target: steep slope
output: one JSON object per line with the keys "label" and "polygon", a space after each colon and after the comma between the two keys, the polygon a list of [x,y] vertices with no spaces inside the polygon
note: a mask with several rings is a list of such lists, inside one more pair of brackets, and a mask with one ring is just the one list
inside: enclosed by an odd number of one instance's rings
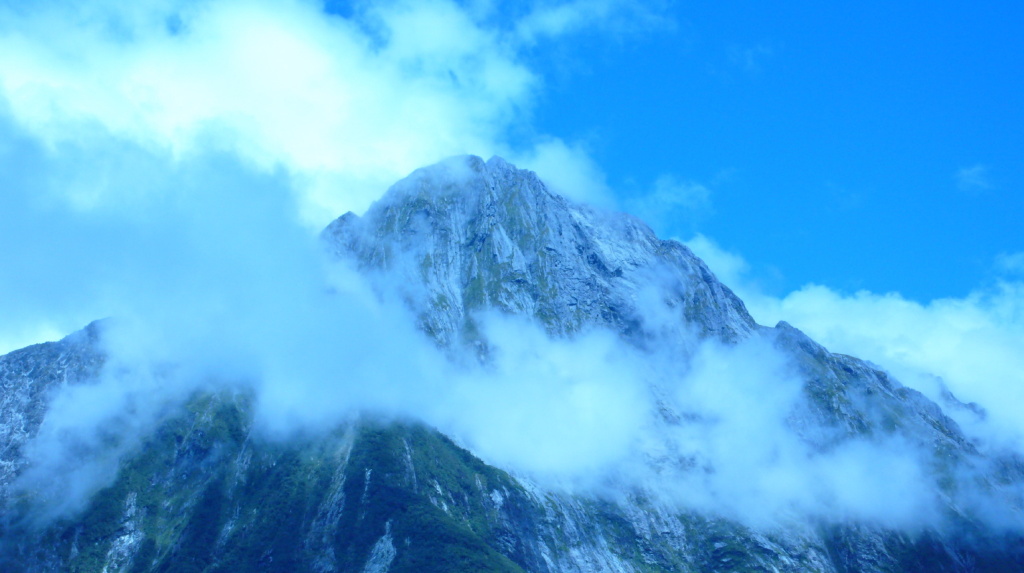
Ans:
{"label": "steep slope", "polygon": [[[949,477],[934,493],[944,497],[945,529],[906,530],[855,520],[803,520],[786,527],[753,528],[731,519],[668,502],[640,486],[626,484],[612,497],[545,490],[486,464],[437,431],[416,422],[359,418],[340,420],[334,432],[284,441],[265,438],[255,427],[250,391],[198,392],[121,460],[117,479],[94,495],[84,511],[42,522],[34,518],[46,500],[34,499],[31,486],[6,502],[0,533],[0,569],[15,571],[582,571],[1024,571],[1024,546],[1018,533],[995,531],[958,503],[959,474],[978,467],[980,482],[993,492],[1024,477],[1017,460],[1005,458],[999,475],[984,471],[990,462],[939,407],[859,359],[830,353],[784,322],[772,329],[756,325],[739,300],[683,244],[660,240],[636,218],[599,212],[552,194],[535,175],[496,159],[465,157],[420,170],[395,186],[361,218],[347,213],[324,230],[324,239],[338,256],[353,262],[384,291],[398,292],[417,315],[422,329],[453,357],[469,353],[486,364],[491,346],[479,324],[481,311],[498,311],[534,319],[555,338],[571,338],[592,329],[609,329],[638,352],[667,352],[682,363],[704,340],[727,346],[761,338],[789,357],[802,382],[803,399],[787,420],[795,433],[816,451],[827,452],[851,440],[901,439],[923,453],[929,470]],[[103,366],[101,327],[93,326],[58,343],[33,347],[0,358],[0,431],[13,438],[3,452],[3,492],[26,470],[22,449],[37,433],[51,393],[64,384],[88,384]],[[657,412],[656,426],[666,431],[702,421],[666,401]]]}

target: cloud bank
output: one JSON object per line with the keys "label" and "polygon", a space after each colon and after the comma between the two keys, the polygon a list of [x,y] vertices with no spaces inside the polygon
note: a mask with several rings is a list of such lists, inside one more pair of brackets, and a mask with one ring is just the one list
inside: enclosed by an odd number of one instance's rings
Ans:
{"label": "cloud bank", "polygon": [[[590,331],[572,339],[552,340],[541,327],[524,319],[493,314],[478,317],[494,359],[483,365],[451,361],[412,325],[413,317],[398,302],[380,298],[344,266],[333,269],[332,291],[307,287],[324,284],[297,273],[282,276],[235,302],[194,296],[175,302],[160,294],[126,318],[108,321],[102,342],[111,359],[96,382],[65,388],[53,402],[39,434],[26,451],[32,464],[16,486],[44,503],[45,516],[65,516],[81,509],[93,493],[116,477],[118,462],[195,392],[241,391],[254,396],[256,438],[277,440],[329,431],[364,412],[423,420],[456,439],[487,462],[510,471],[548,490],[617,497],[639,491],[658,504],[724,516],[755,527],[853,519],[912,529],[941,523],[935,480],[929,476],[921,452],[899,441],[852,440],[825,453],[817,450],[794,433],[788,419],[803,405],[802,380],[769,338],[755,338],[734,346],[690,338],[682,356],[676,340],[640,351],[609,331]],[[666,325],[666,317],[649,308],[646,320]]]}

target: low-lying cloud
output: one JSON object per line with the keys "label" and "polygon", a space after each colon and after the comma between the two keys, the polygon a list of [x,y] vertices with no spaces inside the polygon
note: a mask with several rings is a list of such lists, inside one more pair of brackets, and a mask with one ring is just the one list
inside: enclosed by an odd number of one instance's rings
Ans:
{"label": "low-lying cloud", "polygon": [[[302,275],[269,272],[255,292],[277,292],[273,297],[231,305],[163,303],[156,313],[140,305],[127,319],[108,320],[102,343],[111,357],[101,376],[90,384],[70,386],[55,398],[38,437],[27,450],[32,465],[19,484],[46,503],[47,516],[78,511],[93,492],[115,478],[118,462],[196,391],[242,391],[255,397],[254,426],[264,439],[281,440],[329,431],[364,412],[422,420],[444,431],[488,462],[552,490],[617,497],[638,490],[659,504],[726,516],[756,527],[852,519],[910,528],[939,524],[935,482],[927,473],[920,452],[900,441],[853,440],[824,453],[797,436],[789,419],[803,404],[802,379],[770,339],[758,337],[736,345],[690,339],[681,355],[676,341],[641,351],[610,332],[599,330],[553,341],[540,326],[522,318],[489,313],[477,317],[491,350],[487,364],[452,360],[413,326],[413,316],[399,303],[382,299],[343,267],[344,284],[331,290],[306,287]],[[270,272],[279,267],[273,259],[262,259]],[[219,287],[207,284],[204,294]]]}

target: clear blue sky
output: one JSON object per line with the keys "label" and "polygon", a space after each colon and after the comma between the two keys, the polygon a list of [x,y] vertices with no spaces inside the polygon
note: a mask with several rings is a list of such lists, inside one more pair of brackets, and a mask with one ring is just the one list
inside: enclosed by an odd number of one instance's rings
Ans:
{"label": "clear blue sky", "polygon": [[677,2],[668,9],[673,25],[613,42],[598,34],[553,58],[547,53],[533,54],[549,80],[536,115],[538,130],[586,140],[616,193],[642,192],[663,172],[709,187],[711,211],[699,217],[679,219],[671,231],[685,238],[699,231],[746,258],[765,287],[780,294],[812,281],[842,290],[898,291],[915,300],[962,295],[992,280],[995,256],[1024,250],[1024,4],[1014,2],[864,2],[836,4],[813,2],[764,3],[717,2]]}

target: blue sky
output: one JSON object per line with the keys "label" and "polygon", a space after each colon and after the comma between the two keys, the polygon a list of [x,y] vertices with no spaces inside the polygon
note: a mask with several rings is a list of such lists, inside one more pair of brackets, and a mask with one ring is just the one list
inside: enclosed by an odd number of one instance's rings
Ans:
{"label": "blue sky", "polygon": [[610,0],[320,2],[313,0],[0,1],[0,352],[63,335],[103,316],[187,316],[198,323],[259,323],[261,308],[278,308],[286,276],[315,274],[306,265],[320,228],[347,210],[362,212],[391,184],[414,169],[456,154],[498,155],[539,173],[552,189],[577,199],[643,216],[661,235],[686,241],[743,298],[759,323],[788,320],[833,350],[873,360],[921,390],[936,391],[935,375],[963,398],[1006,408],[1000,420],[1017,420],[1012,404],[1024,403],[1024,274],[1022,109],[1024,9],[1012,4],[862,3],[844,7]]}
{"label": "blue sky", "polygon": [[964,295],[993,277],[996,256],[1024,250],[1024,235],[1019,226],[1024,208],[1024,7],[1010,2],[971,4],[861,2],[840,7],[798,1],[783,5],[727,2],[678,2],[666,9],[667,25],[611,43],[594,36],[566,56],[572,63],[559,62],[536,113],[539,129],[586,142],[617,194],[642,193],[663,172],[704,185],[711,191],[706,210],[681,214],[664,230],[685,237],[700,231],[747,258],[766,287],[779,294],[813,281],[845,290],[897,291],[918,301]]}

